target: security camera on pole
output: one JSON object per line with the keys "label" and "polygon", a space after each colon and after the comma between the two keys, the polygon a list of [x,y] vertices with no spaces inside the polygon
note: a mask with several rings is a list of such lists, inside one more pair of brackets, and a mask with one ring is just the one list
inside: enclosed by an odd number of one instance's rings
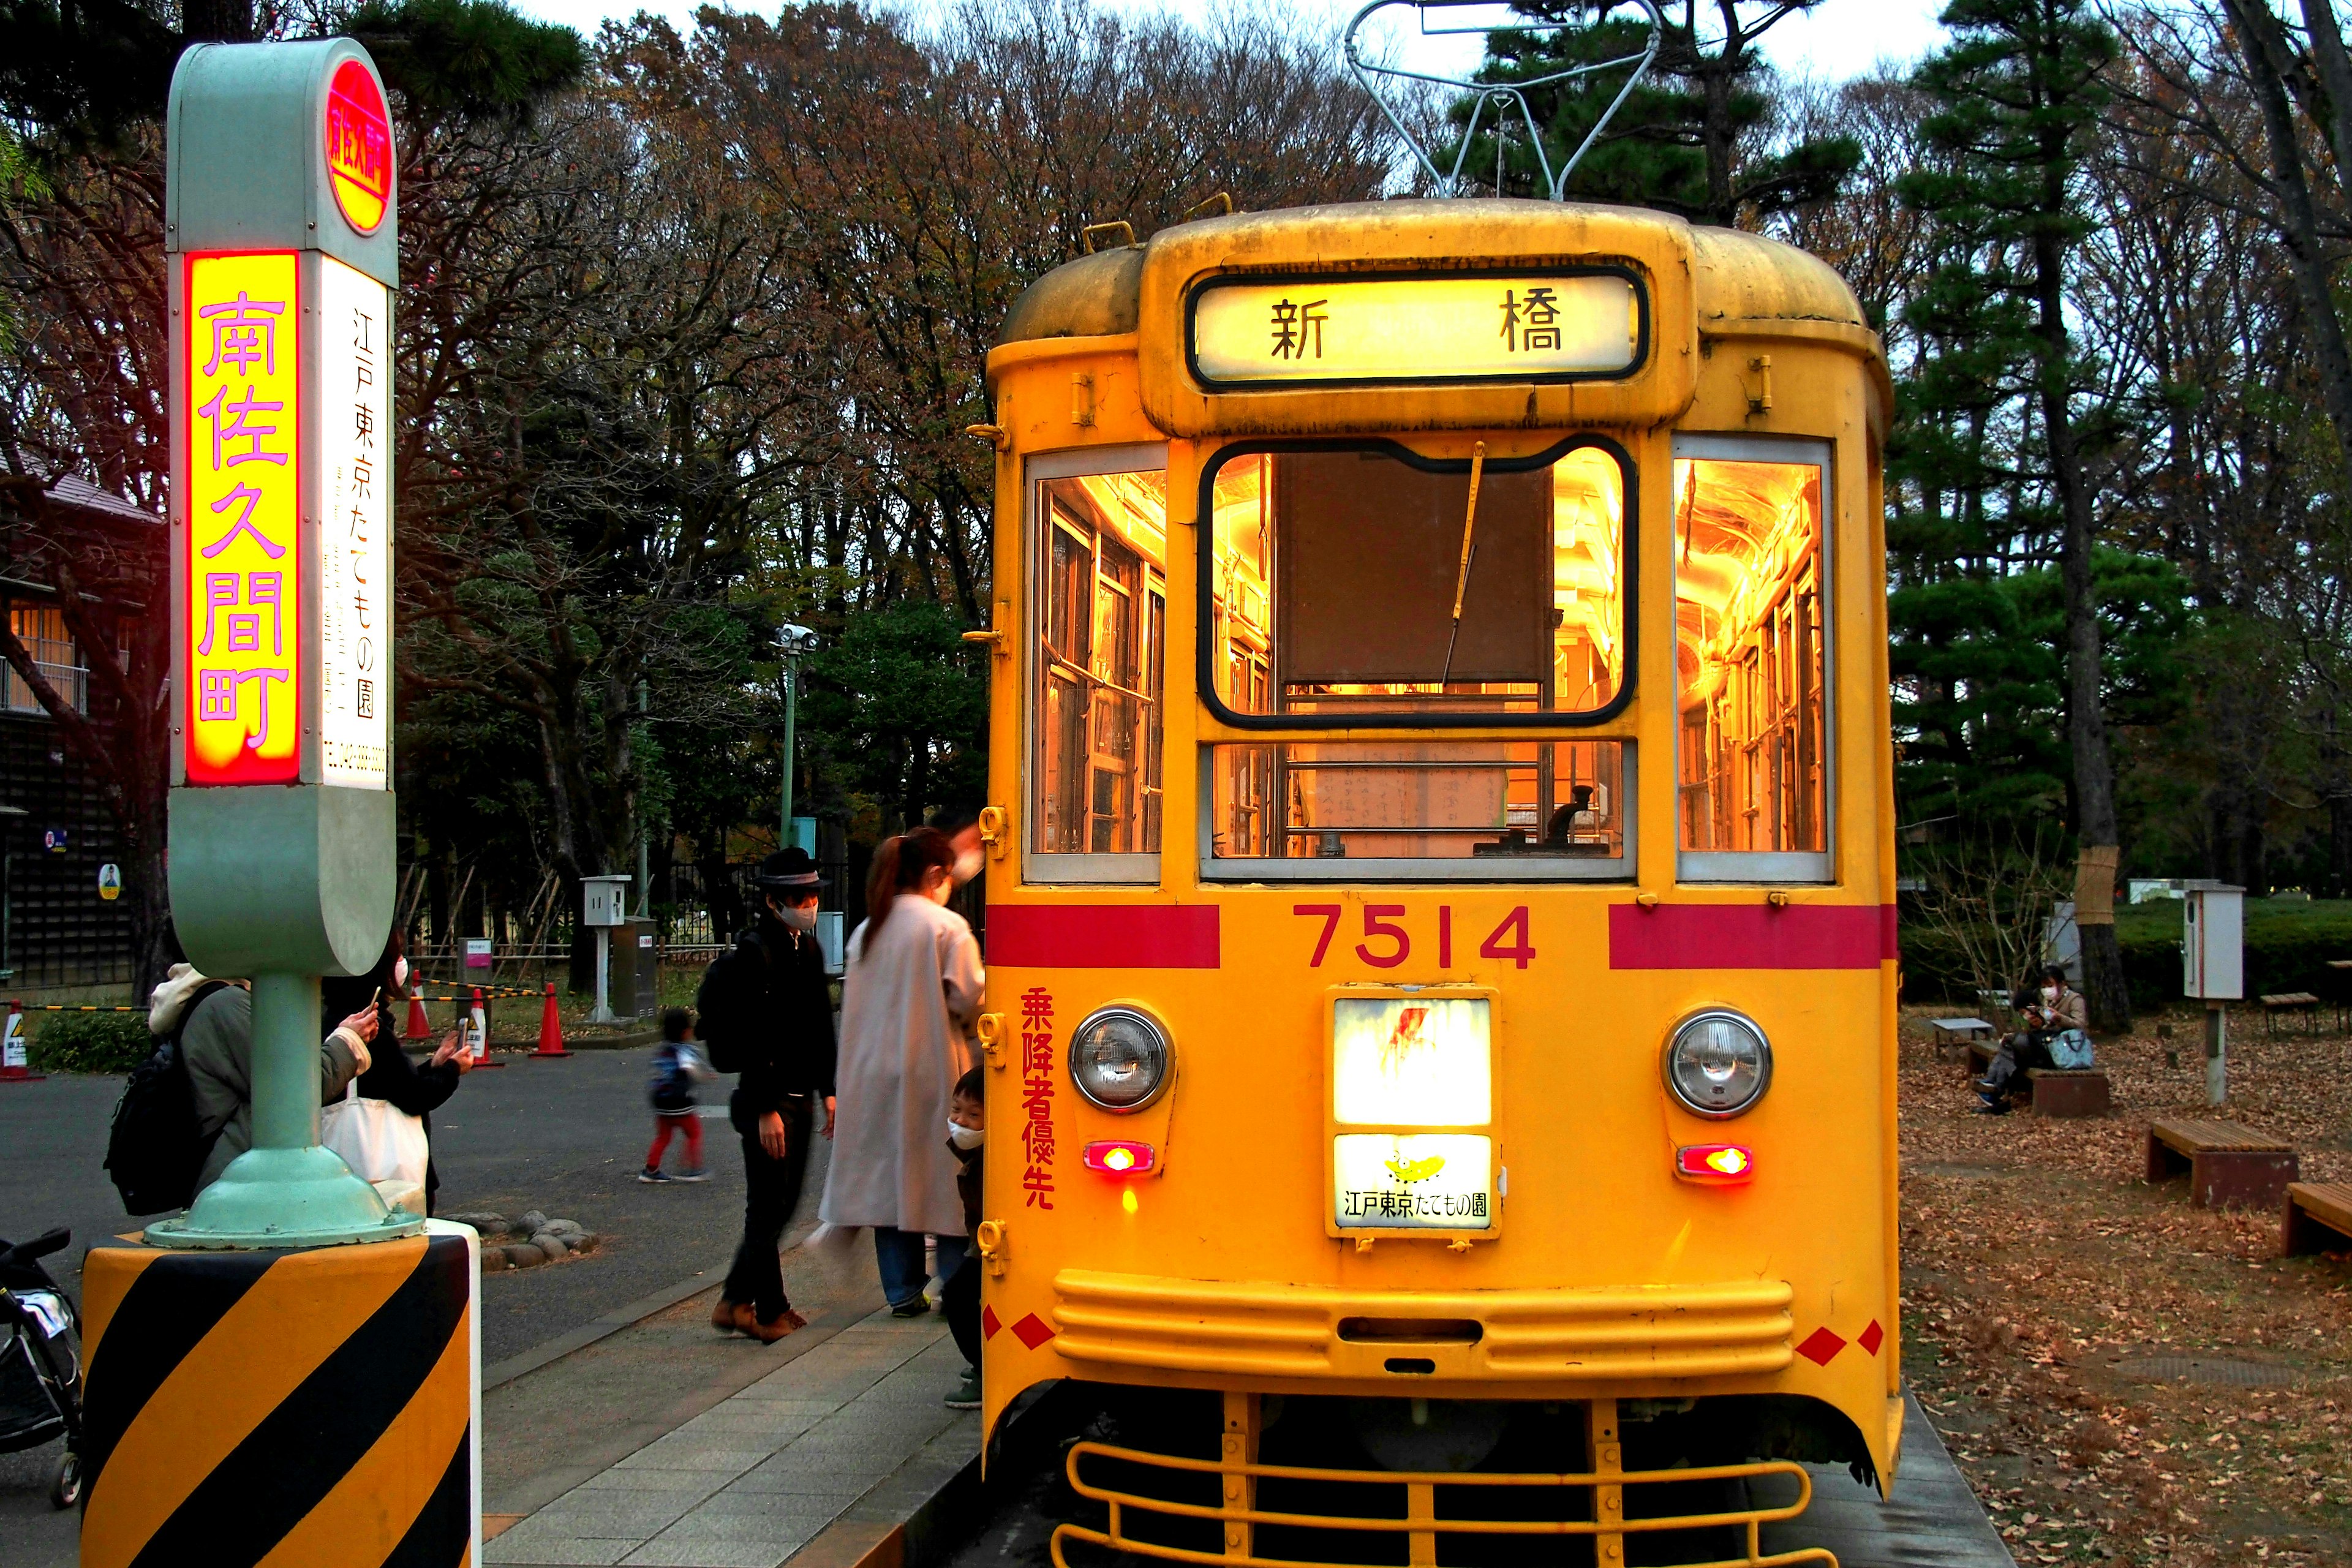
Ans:
{"label": "security camera on pole", "polygon": [[[170,363],[173,696],[169,845],[173,925],[190,961],[205,973],[249,981],[251,1142],[184,1213],[149,1225],[137,1244],[92,1247],[83,1269],[84,1307],[91,1324],[80,1562],[90,1568],[163,1559],[241,1565],[269,1559],[351,1568],[391,1560],[479,1561],[477,1241],[469,1230],[395,1209],[320,1141],[321,976],[366,973],[385,947],[396,891],[391,742],[393,310],[398,253],[392,128],[383,82],[364,47],[341,38],[255,45],[193,45],[179,58],[169,97],[164,245]],[[386,1029],[373,1049],[401,1048]]]}

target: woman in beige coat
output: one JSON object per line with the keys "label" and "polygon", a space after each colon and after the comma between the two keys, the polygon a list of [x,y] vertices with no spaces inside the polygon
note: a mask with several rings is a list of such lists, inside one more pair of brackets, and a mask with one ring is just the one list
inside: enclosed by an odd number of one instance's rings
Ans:
{"label": "woman in beige coat", "polygon": [[887,841],[877,851],[868,880],[867,916],[847,944],[838,1064],[836,1131],[820,1215],[832,1226],[872,1227],[883,1288],[895,1313],[912,1317],[927,1311],[924,1236],[937,1237],[939,1269],[951,1277],[964,1254],[964,1222],[954,1179],[960,1167],[946,1141],[952,1087],[972,1063],[968,1034],[982,1000],[982,971],[978,947],[967,921],[946,907],[957,854],[948,836],[928,826]]}

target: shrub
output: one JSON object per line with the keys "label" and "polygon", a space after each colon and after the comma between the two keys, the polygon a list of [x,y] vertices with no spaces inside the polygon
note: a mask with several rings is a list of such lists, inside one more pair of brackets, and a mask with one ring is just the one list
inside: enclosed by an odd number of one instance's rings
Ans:
{"label": "shrub", "polygon": [[128,1073],[152,1052],[154,1043],[147,1029],[144,1012],[71,1011],[47,1015],[27,1051],[32,1067],[41,1070],[99,1073]]}

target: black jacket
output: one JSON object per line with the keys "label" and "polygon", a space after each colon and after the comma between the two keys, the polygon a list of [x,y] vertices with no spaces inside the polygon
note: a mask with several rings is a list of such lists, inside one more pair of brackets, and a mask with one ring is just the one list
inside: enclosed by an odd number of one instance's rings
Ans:
{"label": "black jacket", "polygon": [[764,1005],[740,1043],[739,1105],[756,1114],[778,1108],[787,1094],[835,1094],[835,1038],[833,1010],[822,948],[814,932],[803,936],[763,912],[739,941],[738,952],[760,964]]}

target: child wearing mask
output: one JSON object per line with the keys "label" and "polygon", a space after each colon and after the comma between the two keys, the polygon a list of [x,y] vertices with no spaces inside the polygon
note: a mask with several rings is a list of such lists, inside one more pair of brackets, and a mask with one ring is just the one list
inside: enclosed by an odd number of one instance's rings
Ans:
{"label": "child wearing mask", "polygon": [[[656,1051],[649,1093],[657,1125],[639,1182],[651,1184],[698,1183],[708,1180],[703,1155],[701,1129],[693,1085],[713,1075],[693,1043],[692,1015],[683,1007],[670,1007],[661,1016],[662,1039]],[[674,1134],[683,1134],[688,1167],[674,1177],[661,1171],[662,1160]]]}
{"label": "child wearing mask", "polygon": [[[976,1235],[981,1219],[984,1132],[984,1070],[977,1066],[962,1075],[952,1089],[947,1130],[949,1147],[961,1164],[955,1182],[964,1214],[967,1235]],[[969,1363],[957,1389],[944,1400],[952,1409],[977,1409],[981,1404],[980,1362],[981,1350],[980,1310],[981,1261],[975,1249],[968,1249],[960,1266],[942,1289],[942,1308],[957,1346]]]}

